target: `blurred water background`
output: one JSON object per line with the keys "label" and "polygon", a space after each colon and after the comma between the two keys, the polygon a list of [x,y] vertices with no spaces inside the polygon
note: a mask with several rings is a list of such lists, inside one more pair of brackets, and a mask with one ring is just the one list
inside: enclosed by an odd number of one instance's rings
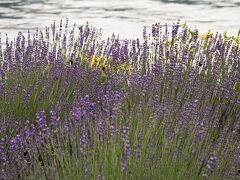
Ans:
{"label": "blurred water background", "polygon": [[47,25],[49,25],[55,20],[59,24],[60,19],[70,18],[69,19],[70,24],[76,23],[78,25],[85,24],[87,20],[89,24],[97,28],[102,28],[103,37],[108,37],[114,32],[120,34],[120,38],[134,38],[141,37],[143,26],[147,25],[149,26],[153,23],[159,22],[163,24],[175,22],[179,19],[184,22],[187,22],[190,27],[197,27],[201,32],[205,32],[209,29],[216,32],[222,32],[226,29],[230,35],[236,35],[238,30],[240,27],[240,0],[0,0],[0,31],[2,35],[7,33],[11,37],[15,37],[18,31],[26,32],[29,28],[32,32],[36,27],[43,28]]}

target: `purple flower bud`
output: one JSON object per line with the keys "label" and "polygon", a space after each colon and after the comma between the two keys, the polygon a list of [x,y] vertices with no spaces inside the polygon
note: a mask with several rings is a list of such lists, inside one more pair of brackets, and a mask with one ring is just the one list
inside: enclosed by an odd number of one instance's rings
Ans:
{"label": "purple flower bud", "polygon": [[210,157],[210,158],[207,163],[208,173],[209,176],[213,171],[215,168],[217,163],[217,159],[216,155],[212,154]]}
{"label": "purple flower bud", "polygon": [[121,170],[124,175],[127,169],[127,163],[125,155],[123,155],[121,162]]}
{"label": "purple flower bud", "polygon": [[4,143],[5,141],[5,140],[3,137],[0,141],[0,161],[6,162],[7,161],[7,157]]}
{"label": "purple flower bud", "polygon": [[58,125],[59,120],[59,116],[58,118],[54,110],[53,109],[52,105],[50,108],[50,115],[51,123],[54,127]]}
{"label": "purple flower bud", "polygon": [[82,133],[81,137],[80,138],[80,153],[83,157],[86,153],[86,152],[88,145],[88,141],[86,133]]}
{"label": "purple flower bud", "polygon": [[160,109],[159,110],[160,106],[159,99],[157,95],[156,95],[152,97],[152,104],[151,102],[152,110],[153,114],[157,116],[159,115]]}
{"label": "purple flower bud", "polygon": [[139,161],[141,156],[142,150],[142,141],[143,137],[142,136],[142,132],[140,131],[138,135],[137,145],[136,150],[136,156],[138,161]]}
{"label": "purple flower bud", "polygon": [[3,80],[1,83],[0,81],[0,95],[2,95],[4,93],[5,85]]}
{"label": "purple flower bud", "polygon": [[104,135],[105,127],[105,122],[101,117],[98,124],[98,132],[100,140]]}
{"label": "purple flower bud", "polygon": [[75,107],[74,106],[72,113],[72,115],[74,122],[78,124],[79,122],[80,124],[83,115],[81,111],[81,108]]}
{"label": "purple flower bud", "polygon": [[125,146],[126,158],[129,159],[130,159],[131,155],[131,146],[129,138],[127,138],[125,142]]}
{"label": "purple flower bud", "polygon": [[86,162],[84,166],[84,170],[85,176],[86,179],[90,179],[90,170],[89,163]]}
{"label": "purple flower bud", "polygon": [[110,136],[113,137],[115,133],[115,127],[113,123],[110,127]]}
{"label": "purple flower bud", "polygon": [[198,129],[198,133],[197,138],[199,144],[201,142],[204,135],[205,127],[204,128],[204,123],[203,122],[199,123],[198,127],[199,125]]}
{"label": "purple flower bud", "polygon": [[20,135],[17,134],[17,135],[10,140],[10,148],[9,146],[10,152],[11,152],[15,153],[18,149],[20,145],[20,143],[19,145],[21,138],[20,140]]}
{"label": "purple flower bud", "polygon": [[23,101],[23,105],[26,107],[28,105],[30,98],[30,94],[31,96],[30,91],[28,91],[24,89],[23,90],[22,95]]}
{"label": "purple flower bud", "polygon": [[27,120],[25,123],[25,125],[23,129],[23,133],[25,138],[24,137],[24,141],[27,145],[28,144],[31,137],[31,133],[29,121]]}
{"label": "purple flower bud", "polygon": [[46,115],[44,110],[40,110],[40,111],[36,113],[36,118],[38,127],[40,132],[45,133],[48,128],[47,126],[46,119]]}
{"label": "purple flower bud", "polygon": [[21,158],[19,150],[20,150],[21,144],[21,138],[19,134],[18,134],[10,140],[9,150],[12,154],[16,161],[20,161]]}
{"label": "purple flower bud", "polygon": [[129,130],[129,126],[127,124],[123,126],[123,128],[121,136],[123,140],[126,139],[127,135],[128,137]]}
{"label": "purple flower bud", "polygon": [[192,38],[193,42],[197,42],[198,36],[198,30],[196,29],[195,28],[194,33]]}
{"label": "purple flower bud", "polygon": [[97,176],[97,180],[103,180],[104,178],[102,174],[100,174]]}

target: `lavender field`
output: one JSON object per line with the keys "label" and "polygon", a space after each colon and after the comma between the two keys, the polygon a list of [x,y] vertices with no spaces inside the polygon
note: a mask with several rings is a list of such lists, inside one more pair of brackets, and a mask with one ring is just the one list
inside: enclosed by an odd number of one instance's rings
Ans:
{"label": "lavender field", "polygon": [[35,33],[23,34],[19,32],[17,37],[12,41],[3,35],[0,44],[0,179],[107,179],[180,179],[240,179],[240,31],[234,38],[224,34],[209,32],[203,35],[196,29],[191,29],[185,24],[179,21],[168,25],[159,23],[143,28],[143,38],[121,40],[116,34],[104,40],[100,32],[88,24],[69,26],[67,21],[54,22],[43,30],[36,29]]}

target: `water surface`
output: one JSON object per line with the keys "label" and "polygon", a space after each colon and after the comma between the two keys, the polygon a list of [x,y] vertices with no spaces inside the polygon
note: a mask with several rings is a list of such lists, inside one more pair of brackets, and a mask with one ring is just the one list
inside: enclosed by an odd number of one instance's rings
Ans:
{"label": "water surface", "polygon": [[179,19],[186,22],[192,27],[197,27],[200,31],[205,32],[209,29],[213,31],[222,32],[227,29],[231,35],[235,35],[240,27],[240,0],[0,0],[0,31],[3,34],[7,33],[11,36],[15,36],[19,30],[25,32],[29,29],[32,30],[38,27],[43,27],[46,25],[50,25],[54,20],[58,21],[62,18],[69,18],[70,23],[83,24],[87,21],[97,28],[103,28],[103,35],[106,37],[110,35],[114,32],[118,34],[123,38],[135,38],[141,36],[143,26],[158,22],[163,23],[170,23],[175,22]]}

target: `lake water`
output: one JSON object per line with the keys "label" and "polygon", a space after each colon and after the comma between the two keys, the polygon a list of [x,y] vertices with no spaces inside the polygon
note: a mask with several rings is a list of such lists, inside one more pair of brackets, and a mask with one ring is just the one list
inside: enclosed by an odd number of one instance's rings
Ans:
{"label": "lake water", "polygon": [[58,23],[60,19],[69,18],[69,23],[84,24],[87,20],[91,26],[98,28],[102,28],[103,36],[105,37],[109,36],[114,32],[120,35],[121,38],[132,38],[141,37],[143,26],[158,22],[163,23],[170,23],[175,22],[179,19],[182,21],[187,22],[190,27],[197,27],[201,32],[205,32],[209,29],[213,31],[222,32],[226,29],[231,35],[235,35],[240,27],[240,0],[0,0],[0,32],[3,34],[8,33],[10,37],[15,37],[18,31],[26,32],[28,29],[32,30],[38,27],[42,28],[46,25],[50,25],[55,19]]}

